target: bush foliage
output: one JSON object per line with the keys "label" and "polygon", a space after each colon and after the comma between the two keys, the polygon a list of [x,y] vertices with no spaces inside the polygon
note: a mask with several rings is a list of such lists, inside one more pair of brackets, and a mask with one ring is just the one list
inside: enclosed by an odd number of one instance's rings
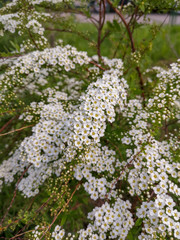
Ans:
{"label": "bush foliage", "polygon": [[[144,239],[180,239],[180,225],[179,178],[180,174],[178,126],[179,122],[180,74],[180,60],[176,42],[168,40],[173,56],[165,49],[165,62],[153,62],[163,56],[158,51],[162,44],[157,37],[162,29],[162,25],[149,24],[148,14],[155,10],[162,12],[177,11],[180,7],[179,1],[165,0],[161,1],[135,0],[123,5],[123,1],[98,0],[98,14],[92,14],[89,2],[81,0],[78,5],[70,0],[14,0],[0,8],[0,40],[2,44],[0,55],[0,122],[0,143],[1,163],[0,167],[1,213],[0,233],[3,239],[76,239],[83,240],[110,239],[127,240]],[[106,3],[113,9],[115,17],[114,21],[106,21]],[[79,16],[91,23],[78,22]]]}

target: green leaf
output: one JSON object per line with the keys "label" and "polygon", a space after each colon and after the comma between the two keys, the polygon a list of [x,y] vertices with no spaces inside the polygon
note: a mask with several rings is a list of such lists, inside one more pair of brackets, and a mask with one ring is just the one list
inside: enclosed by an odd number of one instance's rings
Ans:
{"label": "green leaf", "polygon": [[138,221],[135,222],[135,226],[140,226],[142,223],[143,220],[144,219],[140,218],[136,220]]}
{"label": "green leaf", "polygon": [[143,3],[142,5],[139,6],[140,9],[143,13],[145,11],[145,7]]}
{"label": "green leaf", "polygon": [[63,226],[67,219],[67,214],[66,214],[62,217],[61,222],[61,224],[59,225]]}
{"label": "green leaf", "polygon": [[120,29],[121,31],[120,26],[117,20],[115,18],[113,21],[113,24],[116,30],[120,31]]}
{"label": "green leaf", "polygon": [[17,50],[20,51],[20,48],[18,44],[14,42],[10,41],[11,45]]}
{"label": "green leaf", "polygon": [[127,239],[130,240],[134,240],[134,238],[132,233],[131,230],[128,234]]}
{"label": "green leaf", "polygon": [[107,25],[111,30],[113,28],[113,24],[109,21],[107,21]]}

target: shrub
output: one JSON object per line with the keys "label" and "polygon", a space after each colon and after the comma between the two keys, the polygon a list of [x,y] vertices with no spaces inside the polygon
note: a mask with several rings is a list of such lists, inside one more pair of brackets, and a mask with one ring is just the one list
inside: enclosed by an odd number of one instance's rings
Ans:
{"label": "shrub", "polygon": [[[143,27],[137,20],[143,16],[146,25],[146,15],[155,8],[168,11],[173,8],[178,9],[178,1],[133,1],[126,5],[118,6],[118,1],[107,1],[121,21],[105,22],[105,0],[99,0],[98,21],[89,11],[87,1],[82,1],[78,9],[71,1],[51,0],[15,0],[0,9],[1,14],[0,18],[2,38],[16,36],[17,40],[11,42],[12,48],[1,52],[0,110],[2,126],[0,130],[2,155],[3,160],[0,166],[0,187],[2,191],[3,202],[11,197],[11,201],[2,205],[1,234],[6,239],[75,239],[180,239],[179,206],[179,173],[180,165],[178,156],[179,152],[178,146],[179,142],[178,134],[180,81],[180,59],[168,66],[161,67],[149,65],[148,57],[151,50],[152,43],[161,27],[154,25],[148,26],[152,36],[139,42],[134,39],[134,31]],[[65,45],[54,32],[74,34],[88,42],[93,56],[70,45]],[[69,12],[83,15],[91,21],[97,29],[96,37],[77,28],[76,16],[68,15]],[[105,41],[114,42],[114,48],[109,50],[108,56],[102,56]]]}

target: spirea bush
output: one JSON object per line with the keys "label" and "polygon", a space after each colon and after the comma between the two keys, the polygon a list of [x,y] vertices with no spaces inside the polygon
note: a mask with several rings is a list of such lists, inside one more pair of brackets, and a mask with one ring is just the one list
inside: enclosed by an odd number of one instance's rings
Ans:
{"label": "spirea bush", "polygon": [[[134,31],[144,26],[138,22],[139,17],[144,18],[144,25],[148,24],[147,14],[153,10],[160,11],[168,11],[180,7],[179,1],[131,1],[126,5],[117,1],[98,1],[100,11],[95,17],[91,12],[91,3],[84,1],[76,2],[65,0],[14,0],[0,9],[1,38],[5,39],[16,37],[17,41],[11,42],[12,46],[8,51],[1,50],[0,69],[0,102],[1,126],[0,131],[1,143],[0,188],[2,192],[2,211],[0,233],[3,239],[76,239],[81,240],[130,239],[180,239],[180,191],[179,182],[180,172],[178,127],[180,110],[180,59],[170,65],[155,66],[147,60],[154,39],[161,26],[150,25],[151,39],[144,39],[140,43],[134,39]],[[91,49],[93,54],[63,42],[60,35],[64,32],[71,34],[71,39],[77,35],[82,41],[87,41],[87,49]],[[77,18],[79,14],[93,23],[98,31],[95,37],[89,33],[79,30]],[[107,3],[111,6],[117,18],[112,22],[105,22]],[[111,43],[108,56],[102,56],[104,44],[108,39]]]}

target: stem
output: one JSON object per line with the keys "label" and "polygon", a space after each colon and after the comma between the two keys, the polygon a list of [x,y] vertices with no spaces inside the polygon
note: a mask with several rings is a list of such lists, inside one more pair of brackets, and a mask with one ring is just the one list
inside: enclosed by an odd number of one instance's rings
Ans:
{"label": "stem", "polygon": [[1,226],[3,224],[4,220],[8,213],[10,209],[11,208],[16,196],[17,191],[19,183],[20,183],[23,177],[28,170],[29,168],[32,164],[29,164],[28,166],[24,171],[18,181],[16,185],[16,187],[14,191],[13,197],[9,206],[1,221]]}
{"label": "stem", "polygon": [[97,46],[97,53],[99,60],[100,63],[102,57],[101,54],[101,45],[102,41],[101,38],[102,30],[105,20],[105,2],[104,0],[100,0],[99,5],[99,19],[98,23],[99,23],[98,27],[98,31]]}
{"label": "stem", "polygon": [[65,207],[66,209],[66,207],[69,203],[77,190],[81,183],[77,184],[75,189],[66,203],[61,209],[58,213],[54,218],[52,222],[48,227],[39,240],[41,240],[51,228],[54,223],[55,222],[57,218],[63,210]]}
{"label": "stem", "polygon": [[135,154],[131,161],[125,166],[124,167],[121,172],[119,176],[117,177],[112,185],[111,189],[110,190],[106,195],[105,198],[107,199],[108,198],[108,194],[110,194],[112,190],[112,188],[119,180],[121,176],[121,175],[126,169],[129,165],[130,164],[134,161],[137,156],[141,153],[141,149],[139,152]]}
{"label": "stem", "polygon": [[102,70],[105,71],[106,69],[102,67],[95,62],[94,61],[90,61],[90,63],[96,66]]}
{"label": "stem", "polygon": [[[124,17],[120,11],[116,8],[115,8],[110,0],[107,0],[107,1],[117,14],[120,18],[124,24],[125,27],[127,31],[130,41],[132,53],[134,53],[136,51],[134,42],[131,30],[130,29],[129,25],[126,21]],[[139,67],[137,65],[136,70],[137,71],[140,81],[140,87],[142,92],[141,97],[142,95],[143,103],[145,104],[144,84],[144,80],[143,79],[142,74]]]}
{"label": "stem", "polygon": [[92,42],[91,39],[90,39],[86,36],[83,35],[79,32],[74,31],[70,29],[59,29],[55,28],[57,29],[49,28],[45,28],[45,30],[51,31],[64,32],[71,33],[79,35],[81,35],[81,37],[82,37],[86,40],[90,42]]}
{"label": "stem", "polygon": [[16,116],[12,118],[5,124],[3,126],[0,130],[0,134],[9,124],[10,126],[11,122],[19,117],[19,115]]}
{"label": "stem", "polygon": [[19,129],[13,130],[6,133],[0,134],[0,136],[4,136],[12,133],[17,132],[30,127],[34,126],[34,124],[32,124],[27,126],[26,126]]}

